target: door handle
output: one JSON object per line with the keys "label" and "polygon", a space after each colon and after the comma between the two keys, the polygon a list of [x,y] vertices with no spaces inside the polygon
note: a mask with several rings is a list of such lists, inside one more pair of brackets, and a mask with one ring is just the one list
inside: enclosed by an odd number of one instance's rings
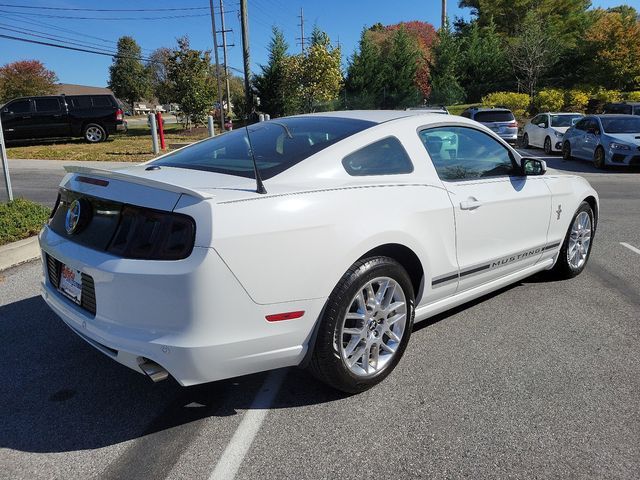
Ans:
{"label": "door handle", "polygon": [[474,198],[471,198],[466,201],[460,202],[460,209],[463,210],[473,210],[479,208],[482,204],[483,203]]}

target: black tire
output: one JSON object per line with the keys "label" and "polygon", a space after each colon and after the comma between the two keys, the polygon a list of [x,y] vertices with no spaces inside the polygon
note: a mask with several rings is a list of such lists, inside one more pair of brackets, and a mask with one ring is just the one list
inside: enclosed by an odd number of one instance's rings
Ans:
{"label": "black tire", "polygon": [[[551,277],[557,279],[569,279],[578,275],[583,271],[587,264],[593,247],[593,241],[595,234],[595,222],[594,213],[590,205],[584,200],[578,208],[571,220],[556,263],[550,272]],[[572,227],[576,219],[581,212],[585,212],[588,214],[591,228],[590,242],[584,263],[580,267],[576,268],[570,264],[567,253],[569,248],[569,244]]]}
{"label": "black tire", "polygon": [[544,144],[544,151],[546,155],[551,155],[552,153],[552,149],[551,140],[549,136],[548,135],[545,139]]}
{"label": "black tire", "polygon": [[522,140],[522,148],[528,149],[530,147],[528,134],[526,133],[525,133]]}
{"label": "black tire", "polygon": [[83,136],[85,140],[89,143],[99,143],[104,141],[107,139],[108,135],[104,127],[97,123],[90,123],[85,125],[83,129]]}
{"label": "black tire", "polygon": [[593,162],[595,167],[601,170],[605,170],[606,169],[605,158],[605,154],[604,149],[600,146],[598,146],[595,151],[594,154]]}
{"label": "black tire", "polygon": [[569,142],[565,141],[563,144],[562,152],[563,160],[568,161],[574,160],[571,154],[571,147]]}
{"label": "black tire", "polygon": [[[405,269],[392,258],[380,256],[359,260],[344,274],[332,292],[325,307],[320,323],[311,359],[308,368],[315,377],[334,388],[349,393],[358,393],[366,390],[381,382],[395,367],[403,355],[410,337],[414,318],[414,292],[411,280]],[[350,371],[341,353],[342,341],[341,333],[345,317],[356,295],[371,281],[380,277],[392,278],[401,288],[406,300],[406,316],[404,332],[395,352],[384,367],[370,376],[359,376]]]}

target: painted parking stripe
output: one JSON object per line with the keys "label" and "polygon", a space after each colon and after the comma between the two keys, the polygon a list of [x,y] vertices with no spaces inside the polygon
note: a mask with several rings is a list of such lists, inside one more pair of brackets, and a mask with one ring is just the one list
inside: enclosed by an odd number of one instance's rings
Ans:
{"label": "painted parking stripe", "polygon": [[640,255],[640,249],[637,248],[629,244],[624,242],[620,242],[621,245],[634,252]]}
{"label": "painted parking stripe", "polygon": [[269,373],[260,389],[224,451],[211,475],[209,480],[233,480],[238,471],[274,400],[286,375],[286,369],[279,369]]}

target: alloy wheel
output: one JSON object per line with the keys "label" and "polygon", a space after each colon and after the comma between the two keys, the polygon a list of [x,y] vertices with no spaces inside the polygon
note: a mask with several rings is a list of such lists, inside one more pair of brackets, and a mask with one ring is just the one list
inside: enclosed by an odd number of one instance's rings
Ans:
{"label": "alloy wheel", "polygon": [[567,260],[570,266],[575,269],[579,269],[583,266],[587,259],[591,243],[592,230],[591,227],[591,218],[587,212],[582,211],[575,218],[571,228],[567,251]]}
{"label": "alloy wheel", "polygon": [[85,137],[89,142],[96,143],[101,141],[103,137],[103,135],[102,130],[98,127],[92,126],[87,128],[85,133]]}

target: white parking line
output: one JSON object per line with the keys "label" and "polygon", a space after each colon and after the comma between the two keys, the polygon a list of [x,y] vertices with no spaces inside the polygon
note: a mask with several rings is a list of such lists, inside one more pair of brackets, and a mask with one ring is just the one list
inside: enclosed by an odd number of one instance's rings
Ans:
{"label": "white parking line", "polygon": [[629,244],[624,242],[620,242],[621,245],[636,253],[640,255],[640,249],[637,248]]}
{"label": "white parking line", "polygon": [[250,408],[245,414],[236,431],[224,451],[211,475],[209,480],[233,480],[265,418],[274,399],[286,375],[286,370],[280,369],[270,372],[267,376],[262,386],[253,401]]}

